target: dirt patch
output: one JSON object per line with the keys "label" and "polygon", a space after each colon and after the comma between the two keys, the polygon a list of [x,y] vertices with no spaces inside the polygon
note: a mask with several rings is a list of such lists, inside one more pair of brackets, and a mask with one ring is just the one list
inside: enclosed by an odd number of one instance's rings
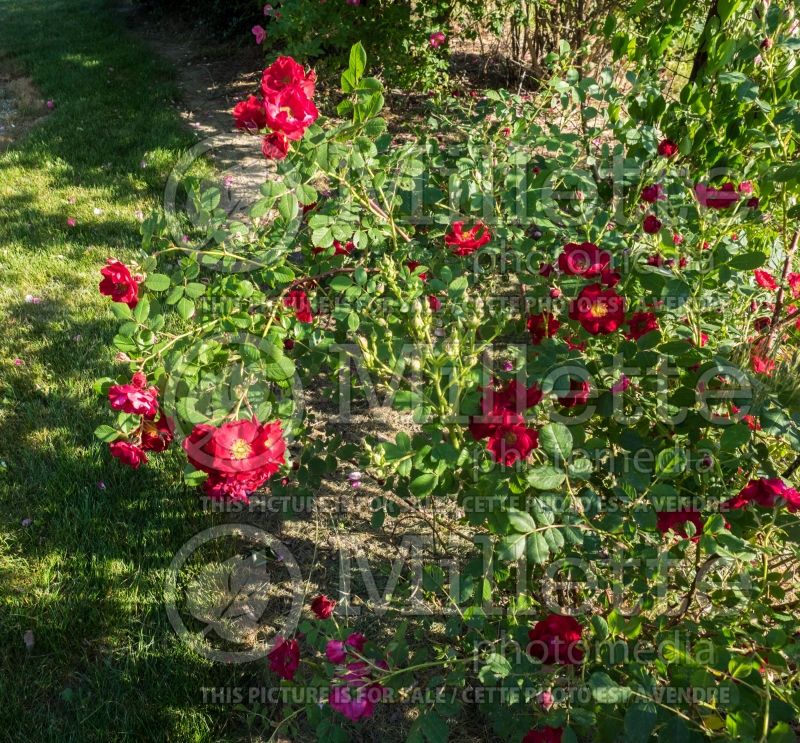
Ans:
{"label": "dirt patch", "polygon": [[0,66],[0,153],[8,148],[13,142],[18,140],[47,115],[47,105],[30,79],[12,70],[6,69]]}
{"label": "dirt patch", "polygon": [[250,204],[257,198],[259,185],[265,180],[265,161],[261,153],[259,140],[237,131],[233,125],[232,110],[236,102],[257,91],[264,62],[261,52],[256,46],[241,47],[211,39],[204,33],[171,16],[146,13],[136,6],[127,3],[119,8],[130,32],[142,40],[159,56],[168,61],[173,68],[180,93],[176,106],[181,116],[207,149],[203,153],[213,164],[226,189],[230,192],[232,182],[236,192],[234,199],[244,205]]}

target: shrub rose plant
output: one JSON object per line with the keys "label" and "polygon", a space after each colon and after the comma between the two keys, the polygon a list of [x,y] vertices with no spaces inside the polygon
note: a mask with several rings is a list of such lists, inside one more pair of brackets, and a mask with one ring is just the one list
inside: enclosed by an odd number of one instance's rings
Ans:
{"label": "shrub rose plant", "polygon": [[[215,189],[192,191],[195,218],[189,226],[157,213],[144,224],[144,249],[136,266],[108,260],[100,286],[121,323],[114,345],[131,360],[124,375],[97,384],[118,418],[97,432],[123,464],[146,467],[147,456],[180,439],[187,456],[186,481],[216,499],[244,501],[264,487],[315,492],[322,460],[343,466],[352,455],[386,493],[373,502],[373,523],[438,502],[450,507],[436,524],[458,542],[461,570],[453,584],[435,564],[425,565],[426,591],[444,586],[448,612],[419,620],[427,640],[419,647],[407,640],[408,620],[388,613],[395,638],[386,646],[352,631],[332,598],[314,597],[296,636],[276,639],[267,666],[285,684],[326,683],[324,703],[286,704],[287,727],[303,716],[319,737],[347,741],[385,705],[415,685],[499,692],[476,700],[494,741],[790,740],[799,709],[797,602],[791,583],[798,558],[800,496],[794,485],[800,442],[800,405],[794,368],[800,322],[797,281],[800,86],[790,14],[773,2],[766,16],[738,24],[710,60],[702,81],[675,96],[657,71],[639,64],[620,81],[609,68],[583,77],[565,50],[554,63],[553,77],[533,100],[500,90],[433,112],[415,142],[387,132],[380,81],[366,76],[366,55],[356,45],[342,79],[341,122],[322,118],[314,105],[314,73],[284,56],[265,69],[261,90],[234,108],[235,125],[261,137],[271,171],[246,219],[230,220]],[[370,380],[413,422],[414,432],[367,441],[353,453],[337,437],[311,437],[301,390],[338,377],[353,364]],[[411,725],[409,741],[444,741],[463,704],[458,695],[425,699]]]}

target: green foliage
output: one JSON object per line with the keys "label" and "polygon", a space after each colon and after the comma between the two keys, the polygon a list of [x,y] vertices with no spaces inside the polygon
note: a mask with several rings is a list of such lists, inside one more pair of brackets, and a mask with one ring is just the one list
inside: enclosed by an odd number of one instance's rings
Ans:
{"label": "green foliage", "polygon": [[[344,124],[317,121],[264,185],[246,220],[230,220],[213,192],[191,190],[193,224],[175,224],[156,214],[145,225],[143,298],[114,341],[157,381],[181,431],[236,418],[244,408],[306,441],[310,429],[289,389],[291,377],[316,386],[321,375],[336,380],[344,367],[340,348],[365,372],[354,386],[367,399],[380,389],[421,431],[365,443],[360,464],[408,509],[437,500],[458,505],[477,542],[461,577],[458,616],[447,623],[436,651],[442,672],[469,674],[458,661],[478,646],[486,652],[471,684],[582,688],[587,694],[542,710],[518,696],[482,708],[502,740],[518,741],[531,726],[563,727],[564,739],[631,740],[771,736],[778,740],[799,705],[793,683],[796,646],[775,647],[796,633],[781,565],[797,559],[798,516],[781,502],[718,513],[752,479],[776,477],[800,449],[800,408],[796,389],[758,365],[767,360],[790,369],[797,332],[786,313],[797,195],[795,162],[800,138],[792,99],[799,81],[789,14],[773,3],[773,45],[756,64],[760,27],[740,20],[720,57],[712,44],[702,78],[674,97],[648,65],[633,65],[622,81],[608,68],[589,78],[573,66],[568,47],[552,58],[554,74],[534,100],[495,90],[482,101],[434,112],[415,142],[399,143],[384,131],[382,85],[367,72],[365,47],[353,45],[342,79]],[[506,657],[501,639],[524,638],[532,622],[547,615],[553,570],[568,586],[562,606],[580,611],[585,655],[574,667],[540,662],[528,652]],[[614,296],[626,299],[625,322],[602,333],[573,315],[589,279],[563,267],[565,243],[594,242],[614,257]],[[520,441],[518,427],[487,443],[474,424],[492,379],[540,389],[542,399],[518,412],[512,425],[535,431],[538,444],[517,461],[504,461],[497,448]],[[441,740],[458,705],[422,710],[411,740]],[[469,256],[452,250],[456,214],[466,230],[482,219],[492,238]],[[562,329],[523,345],[528,315],[544,308],[558,316]],[[700,188],[730,182],[733,199],[725,209],[704,205]],[[396,646],[383,679],[388,686],[416,668]],[[318,318],[308,323],[284,300],[295,291],[308,292]],[[786,298],[784,306],[752,275],[759,265],[774,271]],[[668,530],[659,522],[664,513],[690,507],[698,518]],[[704,689],[712,702],[658,696],[674,688]],[[635,333],[634,311],[651,315],[655,326]],[[575,382],[590,379],[591,398],[575,401]],[[774,305],[766,325],[752,316],[764,302]],[[661,222],[656,230],[642,230],[645,210]],[[610,311],[592,303],[588,318],[605,319]],[[314,724],[335,736],[326,710]],[[325,637],[315,635],[308,643],[322,653]],[[644,189],[657,185],[661,194],[643,199]],[[376,522],[382,524],[384,504],[376,503]],[[617,390],[621,369],[631,384]],[[671,136],[678,151],[661,150]],[[486,612],[494,599],[504,610]],[[328,453],[335,467],[337,440]]]}

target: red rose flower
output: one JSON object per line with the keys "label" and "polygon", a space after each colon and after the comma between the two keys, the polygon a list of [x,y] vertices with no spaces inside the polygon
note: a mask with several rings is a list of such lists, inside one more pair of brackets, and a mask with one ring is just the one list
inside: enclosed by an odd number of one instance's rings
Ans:
{"label": "red rose flower", "polygon": [[558,259],[558,266],[561,272],[568,275],[576,275],[588,278],[600,275],[609,266],[611,258],[610,253],[600,250],[596,244],[585,242],[581,244],[570,243],[564,246],[563,250]]}
{"label": "red rose flower", "polygon": [[263,101],[255,96],[250,95],[247,99],[236,104],[233,110],[234,121],[237,128],[243,130],[257,131],[266,128],[267,124],[265,106]]}
{"label": "red rose flower", "polygon": [[313,315],[308,297],[304,290],[296,289],[289,292],[284,299],[284,304],[287,308],[291,308],[295,310],[295,316],[298,321],[305,323],[311,323],[313,320]]}
{"label": "red rose flower", "polygon": [[112,456],[134,469],[138,469],[140,465],[147,463],[148,459],[143,449],[127,441],[114,441],[109,447]]}
{"label": "red rose flower", "polygon": [[692,541],[697,541],[702,533],[704,524],[704,520],[700,512],[696,510],[687,509],[687,510],[657,512],[657,529],[664,534],[671,530],[682,537],[687,538],[687,533],[684,524],[691,522],[695,527],[695,535]]}
{"label": "red rose flower", "polygon": [[648,234],[654,234],[658,233],[661,228],[662,223],[655,215],[650,214],[645,217],[643,223],[643,227],[644,231]]}
{"label": "red rose flower", "polygon": [[183,443],[189,462],[197,469],[210,474],[203,486],[205,492],[213,498],[247,501],[249,494],[259,487],[285,463],[286,444],[284,440],[280,422],[261,424],[254,418],[251,422],[245,420],[225,423],[218,428],[205,424],[198,424]]}
{"label": "red rose flower", "polygon": [[303,66],[290,57],[286,56],[281,56],[271,65],[263,71],[261,86],[262,93],[265,99],[272,97],[283,89],[290,87],[298,87],[307,98],[314,98],[316,77],[314,70],[306,72]]}
{"label": "red rose flower", "polygon": [[757,331],[762,332],[771,326],[771,317],[764,316],[757,318],[754,322],[754,327]]}
{"label": "red rose flower", "polygon": [[530,387],[526,387],[515,379],[509,382],[506,386],[494,392],[494,400],[498,404],[506,411],[514,413],[520,413],[524,410],[533,407],[539,403],[543,396],[541,389],[534,384]]}
{"label": "red rose flower", "polygon": [[513,380],[502,388],[496,389],[490,386],[485,387],[480,401],[481,416],[471,416],[469,427],[472,434],[476,440],[492,436],[497,426],[502,424],[509,426],[523,423],[521,412],[538,404],[542,398],[542,391],[535,385],[529,388]]}
{"label": "red rose flower", "polygon": [[[759,422],[753,415],[749,414],[744,414],[739,420],[745,422],[750,430],[755,431],[761,431],[761,426]],[[734,405],[731,405],[731,410],[734,415],[738,415],[741,409]]]}
{"label": "red rose flower", "polygon": [[698,201],[703,207],[718,209],[725,209],[730,207],[736,203],[740,197],[733,183],[727,182],[719,189],[705,185],[700,183],[695,186],[695,194]]}
{"label": "red rose flower", "polygon": [[292,680],[299,666],[300,653],[299,644],[296,639],[286,641],[283,637],[277,636],[274,647],[267,655],[270,670],[274,672],[284,679],[288,680]]}
{"label": "red rose flower", "polygon": [[547,312],[530,315],[527,320],[527,326],[533,345],[540,345],[544,339],[555,336],[561,324],[557,317],[551,313]]}
{"label": "red rose flower", "polygon": [[738,191],[743,194],[751,194],[753,191],[753,187],[751,181],[742,181],[738,186]]}
{"label": "red rose flower", "polygon": [[501,423],[494,428],[487,442],[487,448],[493,456],[494,460],[506,466],[511,466],[518,460],[525,460],[532,450],[538,447],[538,434],[536,430],[525,426],[518,416],[511,414],[505,414]]}
{"label": "red rose flower", "polygon": [[113,385],[109,388],[108,397],[111,408],[115,410],[148,418],[154,418],[159,409],[158,402],[158,389],[153,386],[146,388],[146,377],[138,371],[134,376],[131,384]]}
{"label": "red rose flower", "polygon": [[574,617],[550,614],[547,618],[538,622],[528,633],[530,642],[527,648],[528,653],[533,657],[539,659],[544,665],[572,665],[583,662],[584,652],[579,646],[582,635],[582,627]]}
{"label": "red rose flower", "polygon": [[761,478],[754,480],[750,480],[738,495],[722,504],[720,509],[737,509],[745,507],[751,502],[764,508],[773,508],[780,504],[782,500],[786,502],[789,512],[797,512],[800,508],[800,493],[795,489],[790,487],[781,478]]}
{"label": "red rose flower", "polygon": [[570,301],[569,318],[578,321],[586,331],[593,335],[612,333],[624,323],[625,305],[625,300],[612,289],[604,289],[601,284],[592,284],[583,288],[576,299]]}
{"label": "red rose flower", "polygon": [[[380,701],[384,694],[384,687],[373,678],[373,667],[361,660],[347,665],[345,670],[334,676],[335,683],[331,686],[328,701],[330,707],[350,720],[355,722],[373,716],[375,703]],[[383,669],[389,668],[384,661],[378,661],[373,665]]]}
{"label": "red rose flower", "polygon": [[131,309],[135,308],[138,302],[138,283],[125,265],[116,260],[109,258],[105,267],[100,270],[103,278],[99,285],[99,290],[102,295],[111,297],[113,301],[127,304]]}
{"label": "red rose flower", "polygon": [[666,196],[661,185],[659,184],[653,184],[643,188],[641,194],[641,199],[648,203],[654,203],[658,201],[666,200]]}
{"label": "red rose flower", "polygon": [[751,367],[755,373],[762,374],[766,376],[770,376],[777,366],[774,360],[760,356],[756,354],[751,354]]}
{"label": "red rose flower", "polygon": [[289,140],[283,132],[279,131],[274,131],[262,139],[262,153],[266,159],[273,160],[283,160],[288,154],[290,147]]}
{"label": "red rose flower", "polygon": [[591,391],[591,386],[589,382],[585,380],[570,379],[570,391],[565,395],[556,399],[563,407],[571,408],[586,404],[589,399]]}
{"label": "red rose flower", "polygon": [[290,140],[298,140],[302,138],[306,130],[319,116],[318,110],[314,104],[302,91],[299,87],[287,87],[279,91],[272,97],[265,101],[266,116],[267,124],[271,130],[283,133]]}
{"label": "red rose flower", "polygon": [[787,276],[787,281],[792,295],[794,299],[800,298],[800,273],[790,272]]}
{"label": "red rose flower", "polygon": [[445,244],[452,249],[453,253],[458,256],[464,256],[469,255],[476,251],[488,243],[492,237],[490,231],[482,222],[478,222],[466,232],[463,231],[464,221],[456,221],[451,226],[450,230],[445,236]]}
{"label": "red rose flower", "polygon": [[619,272],[608,270],[610,269],[604,269],[600,275],[600,282],[606,286],[613,287],[617,285],[621,279],[621,275]]}
{"label": "red rose flower", "polygon": [[764,289],[772,290],[776,290],[778,286],[773,276],[767,271],[760,269],[756,269],[754,272],[754,277],[757,284]]}
{"label": "red rose flower", "polygon": [[142,448],[147,451],[161,452],[167,449],[173,441],[174,435],[174,423],[173,419],[166,416],[162,410],[157,421],[149,420],[144,420],[142,425],[141,440]]}
{"label": "red rose flower", "polygon": [[659,143],[658,148],[658,154],[663,157],[669,158],[674,156],[678,151],[678,145],[672,141],[665,138]]}
{"label": "red rose flower", "polygon": [[314,614],[320,619],[328,619],[332,614],[337,603],[324,595],[319,595],[311,602],[311,608]]}
{"label": "red rose flower", "polygon": [[190,462],[196,468],[210,474],[219,473],[233,475],[250,473],[256,471],[266,471],[270,475],[274,474],[285,461],[285,451],[286,447],[280,421],[261,424],[254,418],[250,420],[241,420],[224,423],[218,428],[205,424],[198,424],[183,444]]}
{"label": "red rose flower", "polygon": [[522,743],[562,743],[563,728],[544,727],[531,730],[523,738]]}
{"label": "red rose flower", "polygon": [[632,340],[636,340],[650,332],[659,329],[656,315],[651,312],[636,312],[631,315],[627,322],[630,331],[624,336]]}
{"label": "red rose flower", "polygon": [[[334,256],[345,255],[351,255],[355,249],[355,245],[351,240],[343,244],[339,240],[334,240],[333,244],[334,250]],[[314,254],[318,254],[324,251],[324,248],[315,247],[311,249]]]}
{"label": "red rose flower", "polygon": [[434,295],[428,295],[427,299],[429,307],[432,312],[436,312],[440,310],[442,306],[442,303],[440,299]]}

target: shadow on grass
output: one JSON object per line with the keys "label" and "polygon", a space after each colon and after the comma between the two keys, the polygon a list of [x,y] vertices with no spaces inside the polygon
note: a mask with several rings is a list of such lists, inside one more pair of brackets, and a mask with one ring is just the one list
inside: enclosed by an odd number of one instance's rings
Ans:
{"label": "shadow on grass", "polygon": [[[201,687],[228,683],[254,671],[212,666],[181,645],[167,621],[163,603],[163,580],[168,563],[185,540],[220,519],[201,512],[197,495],[180,485],[178,452],[153,457],[152,465],[133,472],[114,462],[92,436],[95,427],[112,419],[91,386],[94,378],[115,374],[110,347],[117,326],[104,301],[93,295],[102,259],[140,244],[134,208],[156,203],[171,163],[194,141],[172,105],[176,92],[170,70],[126,34],[111,5],[101,0],[5,0],[0,6],[0,53],[31,77],[44,99],[54,99],[55,109],[33,132],[0,155],[0,244],[10,251],[3,260],[2,308],[5,332],[0,342],[0,456],[8,468],[0,474],[0,702],[0,738],[17,741],[218,740],[217,731],[225,727],[224,714],[216,723],[203,704]],[[46,297],[36,305],[21,301],[26,286],[46,286]],[[31,629],[34,645],[27,649],[22,636]],[[79,220],[73,229],[65,221],[74,211]],[[102,207],[104,215],[89,217],[92,206]]]}

